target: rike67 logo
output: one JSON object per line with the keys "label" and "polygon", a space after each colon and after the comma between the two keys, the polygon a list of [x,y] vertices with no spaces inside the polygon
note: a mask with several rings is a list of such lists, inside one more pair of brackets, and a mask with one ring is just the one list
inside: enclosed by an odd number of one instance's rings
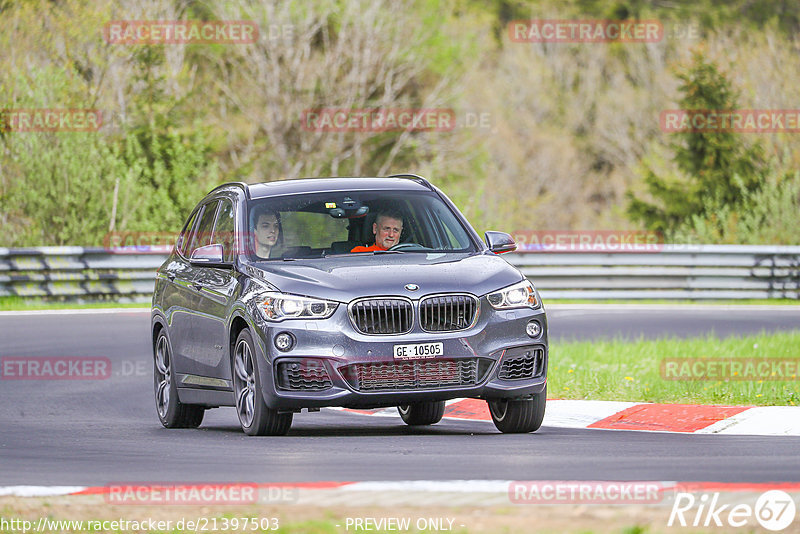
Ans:
{"label": "rike67 logo", "polygon": [[720,492],[699,494],[677,492],[668,521],[667,526],[697,527],[726,526],[735,527],[754,526],[759,525],[763,528],[772,531],[781,531],[793,523],[796,513],[796,504],[789,494],[781,490],[769,490],[759,496],[754,506],[746,503],[735,503],[721,504],[720,499]]}

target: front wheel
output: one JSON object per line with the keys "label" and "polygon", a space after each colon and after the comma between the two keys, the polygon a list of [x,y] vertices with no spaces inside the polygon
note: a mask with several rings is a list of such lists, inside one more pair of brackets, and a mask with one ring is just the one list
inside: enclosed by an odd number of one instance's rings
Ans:
{"label": "front wheel", "polygon": [[546,385],[541,393],[533,395],[532,399],[517,400],[501,399],[488,401],[489,410],[493,421],[497,429],[504,433],[528,433],[538,430],[542,423],[545,411],[546,401]]}
{"label": "front wheel", "polygon": [[202,406],[181,403],[178,398],[170,344],[165,331],[162,329],[157,338],[154,348],[154,389],[157,412],[162,425],[167,428],[196,428],[201,424],[206,409]]}
{"label": "front wheel", "polygon": [[429,425],[437,423],[442,419],[445,409],[445,401],[433,401],[431,402],[423,402],[398,406],[398,410],[404,422],[410,426]]}
{"label": "front wheel", "polygon": [[266,405],[263,399],[253,341],[249,330],[245,329],[239,335],[235,344],[233,363],[233,380],[237,414],[243,431],[247,434],[253,436],[263,436],[268,435],[275,436],[284,435],[289,431],[292,421],[293,413],[281,414]]}

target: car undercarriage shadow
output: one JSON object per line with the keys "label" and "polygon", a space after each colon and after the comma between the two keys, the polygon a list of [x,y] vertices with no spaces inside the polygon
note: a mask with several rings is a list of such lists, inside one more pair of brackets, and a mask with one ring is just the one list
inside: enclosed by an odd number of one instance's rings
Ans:
{"label": "car undercarriage shadow", "polygon": [[[359,424],[337,425],[329,423],[316,424],[308,423],[293,425],[286,437],[357,437],[372,436],[376,437],[385,436],[456,435],[469,435],[500,434],[492,425],[480,425],[484,428],[458,428],[436,425],[420,427],[412,427],[402,423],[394,424]],[[243,433],[239,426],[218,426],[202,426],[198,429],[211,433]]]}

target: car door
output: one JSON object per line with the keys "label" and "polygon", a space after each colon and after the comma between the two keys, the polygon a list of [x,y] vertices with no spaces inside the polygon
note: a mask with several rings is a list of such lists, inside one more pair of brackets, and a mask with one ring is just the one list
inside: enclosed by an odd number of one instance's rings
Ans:
{"label": "car door", "polygon": [[181,318],[179,327],[171,328],[176,334],[171,337],[178,337],[177,343],[178,348],[173,347],[175,371],[178,375],[179,387],[184,385],[185,375],[196,375],[202,373],[203,367],[201,363],[204,352],[201,325],[197,318],[198,314],[203,313],[201,302],[199,286],[196,281],[197,273],[204,268],[191,261],[192,253],[198,248],[210,244],[219,201],[214,199],[203,206],[196,225],[185,251],[185,255],[182,259],[185,264],[185,271],[184,276],[186,293],[185,306],[185,318]]}
{"label": "car door", "polygon": [[[227,380],[231,379],[228,347],[225,346],[228,312],[236,296],[238,285],[235,271],[230,268],[208,267],[199,266],[195,268],[194,287],[198,293],[198,311],[193,317],[198,342],[194,353],[197,372],[201,376]],[[235,211],[234,204],[230,199],[224,198],[220,202],[214,227],[209,244],[223,244],[224,261],[232,263],[236,252],[233,248],[235,227]],[[214,386],[214,381],[205,381],[206,385]]]}
{"label": "car door", "polygon": [[197,227],[202,217],[203,207],[201,206],[192,213],[179,238],[171,261],[158,272],[159,283],[163,285],[163,295],[161,299],[162,308],[167,320],[169,337],[172,349],[173,359],[176,370],[180,368],[179,362],[185,361],[187,349],[186,341],[189,336],[191,325],[190,318],[196,305],[197,293],[191,286],[194,276],[193,268],[187,258],[189,247],[194,239]]}

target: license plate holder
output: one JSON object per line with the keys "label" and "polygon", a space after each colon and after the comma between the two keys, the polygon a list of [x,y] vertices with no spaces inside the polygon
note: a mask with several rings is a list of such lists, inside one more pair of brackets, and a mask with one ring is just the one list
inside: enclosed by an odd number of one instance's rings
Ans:
{"label": "license plate holder", "polygon": [[421,343],[397,345],[393,345],[393,355],[395,359],[402,360],[429,359],[443,356],[443,342],[428,342],[426,343]]}

